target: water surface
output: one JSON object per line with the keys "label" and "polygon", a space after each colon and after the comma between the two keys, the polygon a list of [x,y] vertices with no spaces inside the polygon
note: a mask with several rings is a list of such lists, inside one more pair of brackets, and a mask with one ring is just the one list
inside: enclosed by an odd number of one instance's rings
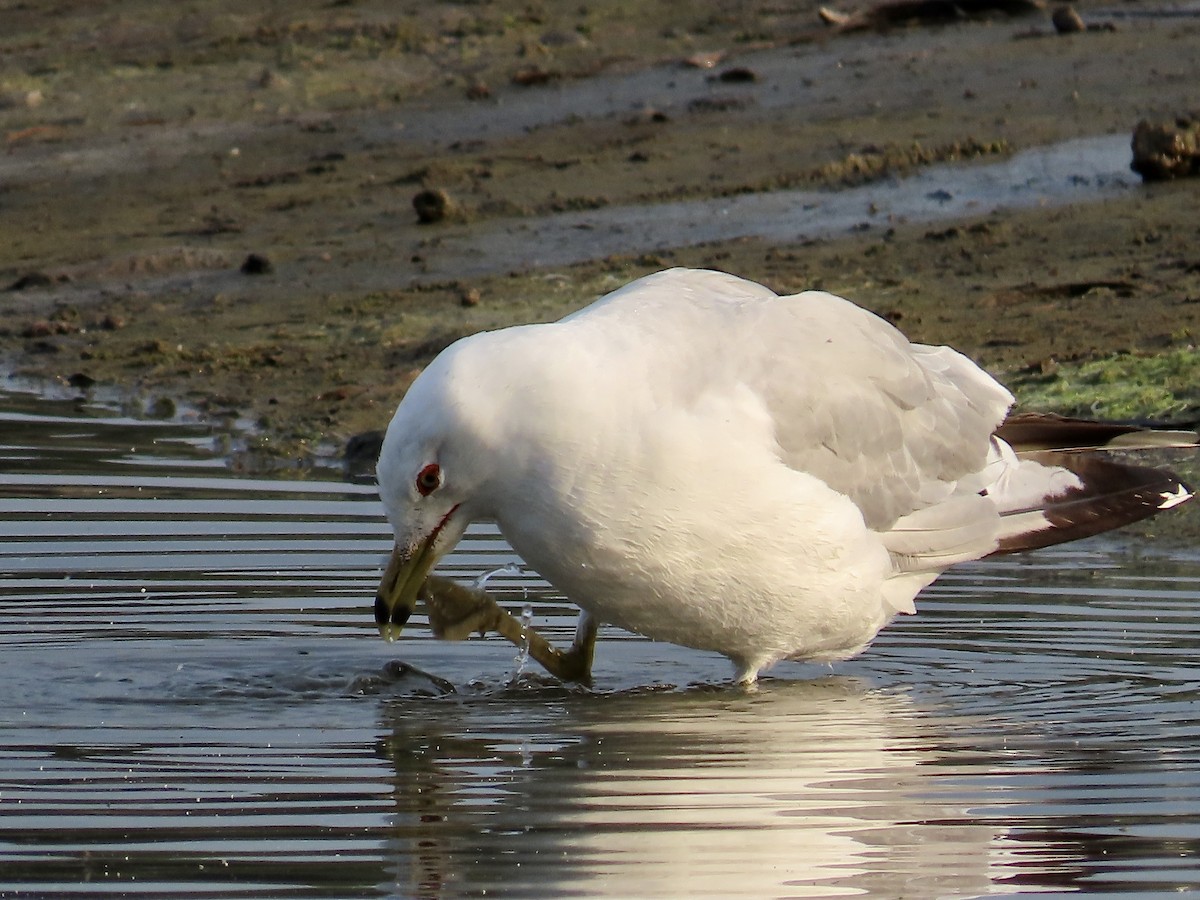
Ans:
{"label": "water surface", "polygon": [[[223,439],[200,424],[147,421],[94,404],[0,394],[0,896],[287,897],[961,897],[1076,893],[1155,896],[1200,887],[1200,672],[1196,667],[1200,558],[1117,538],[960,568],[922,595],[920,615],[899,620],[863,658],[836,667],[780,666],[756,693],[730,688],[724,659],[604,631],[593,692],[563,688],[533,672],[515,673],[514,648],[496,639],[442,645],[414,618],[405,641],[389,646],[377,639],[369,604],[390,541],[373,488],[343,482],[334,468],[295,481],[231,475]],[[570,610],[533,573],[500,573],[488,584],[516,609],[531,601],[538,626],[565,642],[574,626]],[[515,561],[495,532],[478,527],[448,561],[448,571],[468,578]],[[454,690],[390,663],[397,659],[451,682]]]}

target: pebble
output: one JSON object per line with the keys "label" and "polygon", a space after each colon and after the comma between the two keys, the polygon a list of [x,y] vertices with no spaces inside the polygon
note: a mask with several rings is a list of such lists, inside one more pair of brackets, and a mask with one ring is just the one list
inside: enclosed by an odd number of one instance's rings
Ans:
{"label": "pebble", "polygon": [[1189,115],[1181,115],[1173,121],[1163,122],[1138,121],[1131,140],[1132,157],[1131,169],[1140,174],[1145,181],[1157,181],[1200,175],[1200,117],[1194,119]]}
{"label": "pebble", "polygon": [[758,74],[752,69],[745,67],[733,67],[724,70],[717,75],[717,80],[724,83],[753,83],[759,80]]}
{"label": "pebble", "polygon": [[430,224],[442,221],[449,213],[452,208],[452,202],[449,196],[443,189],[425,189],[416,194],[411,200],[419,222],[423,224]]}
{"label": "pebble", "polygon": [[1063,5],[1054,9],[1051,16],[1052,23],[1057,33],[1064,34],[1085,32],[1087,28],[1078,12],[1071,5]]}
{"label": "pebble", "polygon": [[273,265],[269,259],[265,256],[257,253],[249,253],[241,265],[240,270],[243,274],[250,275],[258,275],[267,274],[273,271]]}
{"label": "pebble", "polygon": [[376,429],[354,435],[348,440],[343,452],[343,463],[348,477],[373,477],[385,433]]}

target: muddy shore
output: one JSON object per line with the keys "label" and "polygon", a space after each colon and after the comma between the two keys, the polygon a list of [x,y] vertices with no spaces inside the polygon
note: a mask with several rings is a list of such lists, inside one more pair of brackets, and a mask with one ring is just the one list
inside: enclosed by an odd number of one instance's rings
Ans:
{"label": "muddy shore", "polygon": [[[7,374],[75,390],[118,389],[147,414],[168,415],[183,401],[204,416],[252,423],[255,445],[283,463],[331,451],[357,432],[382,427],[419,368],[457,336],[516,322],[555,319],[634,277],[672,264],[715,267],[760,280],[783,292],[818,286],[844,294],[890,318],[916,340],[954,344],[1015,388],[1026,407],[1189,422],[1200,406],[1192,347],[1200,327],[1200,186],[1194,180],[1142,186],[1136,175],[1078,175],[1071,198],[1012,203],[1002,192],[938,214],[956,195],[956,167],[998,166],[1023,151],[1087,137],[1130,134],[1136,122],[1194,108],[1200,75],[1200,10],[1178,7],[1078,5],[1092,31],[1057,36],[1047,12],[841,34],[819,23],[816,5],[619,3],[433,4],[407,15],[382,2],[297,3],[266,13],[247,13],[231,1],[197,0],[181,20],[173,6],[153,3],[8,5],[0,87],[0,289],[0,356]],[[839,198],[864,189],[861,213],[833,229],[822,225],[822,210],[768,235],[706,233],[701,243],[669,223],[640,249],[600,241],[601,217],[653,223],[674,204],[696,202],[699,216],[720,216],[721,203],[806,191]],[[926,193],[932,213],[890,214],[871,198],[872,185],[894,186],[921,172],[946,181]],[[412,199],[423,190],[449,200],[440,222],[420,223]],[[515,235],[518,251],[484,253],[484,235]],[[550,233],[572,254],[547,263],[537,252]]]}

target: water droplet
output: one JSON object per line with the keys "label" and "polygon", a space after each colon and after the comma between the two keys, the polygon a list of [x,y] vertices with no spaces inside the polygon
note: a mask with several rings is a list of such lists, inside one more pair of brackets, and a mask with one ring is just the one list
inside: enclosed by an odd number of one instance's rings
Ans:
{"label": "water droplet", "polygon": [[527,602],[523,604],[520,620],[522,631],[522,642],[515,660],[516,667],[513,678],[514,680],[520,677],[529,658],[529,648],[530,640],[529,636],[533,618],[533,605]]}

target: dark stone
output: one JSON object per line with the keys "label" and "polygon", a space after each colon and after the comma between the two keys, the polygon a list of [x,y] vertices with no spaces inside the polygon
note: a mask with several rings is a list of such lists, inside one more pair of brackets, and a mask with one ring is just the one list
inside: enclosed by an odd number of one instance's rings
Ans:
{"label": "dark stone", "polygon": [[413,197],[412,203],[419,222],[423,224],[430,224],[442,221],[449,213],[452,205],[449,196],[445,191],[438,189],[427,189],[419,192]]}
{"label": "dark stone", "polygon": [[343,462],[347,477],[356,480],[373,479],[385,432],[373,430],[354,435],[348,440],[343,453]]}
{"label": "dark stone", "polygon": [[717,77],[718,80],[725,83],[753,83],[759,81],[759,76],[752,69],[745,67],[733,67],[723,70]]}
{"label": "dark stone", "polygon": [[259,275],[268,274],[273,271],[273,265],[267,257],[256,253],[251,253],[245,258],[239,270],[244,274],[249,275]]}
{"label": "dark stone", "polygon": [[1144,120],[1140,121],[1135,128],[1131,143],[1133,159],[1131,163],[1131,169],[1141,175],[1144,181],[1158,181],[1200,174],[1200,116],[1180,116],[1174,122],[1154,123]]}
{"label": "dark stone", "polygon": [[1056,30],[1060,34],[1078,33],[1085,32],[1087,28],[1079,14],[1072,6],[1064,5],[1054,9],[1051,16],[1052,23]]}
{"label": "dark stone", "polygon": [[54,280],[50,276],[42,272],[30,272],[20,277],[6,288],[7,291],[21,291],[33,288],[39,288],[53,286]]}

